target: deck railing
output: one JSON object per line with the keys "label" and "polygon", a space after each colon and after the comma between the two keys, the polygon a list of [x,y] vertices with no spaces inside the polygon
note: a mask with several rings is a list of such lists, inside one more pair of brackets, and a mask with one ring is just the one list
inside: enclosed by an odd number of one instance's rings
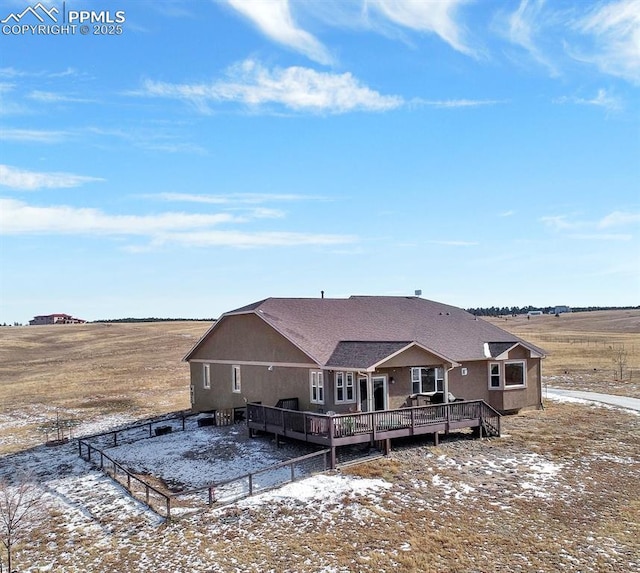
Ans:
{"label": "deck railing", "polygon": [[342,438],[368,434],[373,437],[381,433],[406,430],[408,435],[414,429],[453,424],[458,427],[466,421],[472,422],[483,429],[486,435],[500,435],[500,414],[482,400],[475,400],[370,412],[366,412],[332,415],[289,410],[250,403],[247,407],[247,417],[250,428],[267,431],[277,430],[282,435],[292,434],[312,436],[318,439],[325,438],[329,445]]}

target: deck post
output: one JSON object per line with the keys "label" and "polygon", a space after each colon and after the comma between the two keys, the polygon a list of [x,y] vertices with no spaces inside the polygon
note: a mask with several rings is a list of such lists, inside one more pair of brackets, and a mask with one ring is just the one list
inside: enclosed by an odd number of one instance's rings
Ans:
{"label": "deck post", "polygon": [[449,435],[450,423],[450,411],[451,407],[447,402],[445,405],[445,414],[446,424],[445,435]]}
{"label": "deck post", "polygon": [[331,471],[336,469],[336,447],[332,445],[331,448],[330,467]]}
{"label": "deck post", "polygon": [[388,456],[390,454],[391,450],[391,440],[390,438],[386,438],[384,441],[384,452],[385,456]]}
{"label": "deck post", "polygon": [[280,437],[278,433],[276,432],[274,433],[275,437],[276,447],[279,448],[280,446]]}
{"label": "deck post", "polygon": [[439,436],[438,432],[434,432],[433,437],[434,441],[434,445],[436,448],[439,444]]}

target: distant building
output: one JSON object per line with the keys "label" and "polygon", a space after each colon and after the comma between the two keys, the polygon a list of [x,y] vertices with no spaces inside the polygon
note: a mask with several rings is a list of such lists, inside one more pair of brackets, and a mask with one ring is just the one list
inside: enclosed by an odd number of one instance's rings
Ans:
{"label": "distant building", "polygon": [[532,310],[527,313],[528,316],[534,316],[543,315],[543,311],[541,310]]}
{"label": "distant building", "polygon": [[40,325],[63,324],[82,324],[87,322],[85,320],[73,317],[70,315],[62,313],[55,313],[57,314],[44,315],[40,315],[36,316],[31,320],[29,322],[30,325]]}
{"label": "distant building", "polygon": [[562,305],[554,307],[553,315],[554,314],[558,315],[559,314],[566,313],[570,313],[571,312],[571,308],[567,306]]}

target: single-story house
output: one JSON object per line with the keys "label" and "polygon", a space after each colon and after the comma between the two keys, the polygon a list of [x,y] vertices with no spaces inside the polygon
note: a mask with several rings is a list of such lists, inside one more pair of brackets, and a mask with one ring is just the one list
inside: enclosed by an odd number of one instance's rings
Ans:
{"label": "single-story house", "polygon": [[502,413],[541,406],[541,362],[545,351],[461,309],[418,297],[354,296],[346,299],[315,298],[270,298],[224,313],[183,358],[190,364],[192,408],[199,412],[243,407],[252,401],[273,407],[281,400],[296,399],[300,410],[321,413],[363,412],[392,409],[438,401],[483,400]]}

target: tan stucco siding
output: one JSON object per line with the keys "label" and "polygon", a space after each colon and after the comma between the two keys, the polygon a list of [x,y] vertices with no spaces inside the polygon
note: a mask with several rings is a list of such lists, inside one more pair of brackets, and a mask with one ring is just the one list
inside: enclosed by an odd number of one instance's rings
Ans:
{"label": "tan stucco siding", "polygon": [[209,389],[204,388],[203,371],[203,364],[191,362],[191,379],[194,390],[195,402],[192,408],[197,411],[243,407],[249,402],[261,402],[266,405],[275,406],[279,399],[298,398],[301,410],[309,410],[309,370],[305,368],[293,368],[275,367],[271,370],[264,366],[240,365],[241,381],[239,394],[232,391],[233,376],[232,371],[233,365],[211,363],[209,367],[211,382]]}
{"label": "tan stucco siding", "polygon": [[261,362],[305,364],[312,362],[308,356],[256,315],[250,314],[223,317],[216,326],[202,342],[197,350],[190,356],[190,360],[227,360]]}
{"label": "tan stucco siding", "polygon": [[443,359],[438,357],[431,353],[417,346],[413,346],[379,365],[379,369],[400,368],[410,366],[439,366],[443,363]]}
{"label": "tan stucco siding", "polygon": [[[453,369],[449,375],[449,389],[456,397],[468,400],[483,399],[497,410],[506,411],[540,407],[541,401],[541,372],[540,368],[541,360],[537,358],[525,358],[529,351],[519,348],[509,353],[509,360],[524,359],[527,364],[526,387],[489,389],[489,362],[499,362],[503,367],[504,361],[491,360],[468,362],[463,363],[461,367]],[[467,368],[467,375],[462,377],[462,368]]]}

